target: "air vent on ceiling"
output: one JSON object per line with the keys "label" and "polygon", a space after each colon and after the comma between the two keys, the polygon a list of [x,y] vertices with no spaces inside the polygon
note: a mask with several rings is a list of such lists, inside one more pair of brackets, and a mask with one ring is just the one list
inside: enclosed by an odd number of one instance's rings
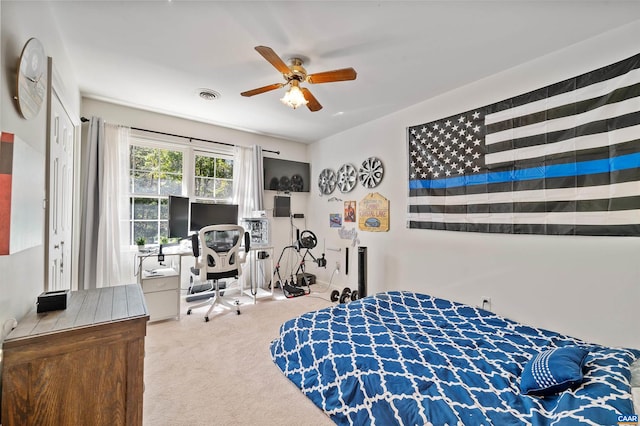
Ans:
{"label": "air vent on ceiling", "polygon": [[209,101],[216,100],[220,98],[220,93],[216,91],[209,89],[198,89],[198,95],[203,99]]}

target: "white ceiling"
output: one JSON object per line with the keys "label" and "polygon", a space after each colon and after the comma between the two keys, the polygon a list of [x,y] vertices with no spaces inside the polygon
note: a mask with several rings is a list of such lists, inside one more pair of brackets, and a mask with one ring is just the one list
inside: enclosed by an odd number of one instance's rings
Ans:
{"label": "white ceiling", "polygon": [[[68,1],[54,0],[50,5],[84,96],[205,122],[309,143],[410,106],[440,94],[640,19],[640,1],[520,1],[253,1]],[[320,112],[311,112],[306,108],[292,109],[279,102],[285,88],[248,98],[239,95],[244,91],[284,81],[281,74],[253,49],[258,45],[270,46],[283,60],[300,55],[309,59],[304,66],[311,73],[349,67],[355,68],[358,74],[356,81],[306,85],[324,107]],[[197,96],[200,88],[213,89],[222,95],[217,101],[205,101]]]}

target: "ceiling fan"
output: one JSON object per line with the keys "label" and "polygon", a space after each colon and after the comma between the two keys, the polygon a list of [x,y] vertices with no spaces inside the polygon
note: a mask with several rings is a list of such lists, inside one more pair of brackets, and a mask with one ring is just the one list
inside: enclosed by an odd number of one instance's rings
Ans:
{"label": "ceiling fan", "polygon": [[288,85],[290,88],[281,100],[285,104],[295,109],[302,105],[306,105],[311,112],[322,110],[322,106],[307,88],[300,87],[300,83],[306,82],[311,84],[335,82],[340,81],[355,80],[357,75],[356,71],[352,68],[347,68],[311,74],[307,74],[307,72],[303,66],[303,59],[294,57],[290,59],[290,65],[287,65],[271,48],[264,46],[256,46],[255,49],[283,75],[286,83],[277,83],[247,91],[241,93],[242,96],[249,97],[259,94],[278,89]]}

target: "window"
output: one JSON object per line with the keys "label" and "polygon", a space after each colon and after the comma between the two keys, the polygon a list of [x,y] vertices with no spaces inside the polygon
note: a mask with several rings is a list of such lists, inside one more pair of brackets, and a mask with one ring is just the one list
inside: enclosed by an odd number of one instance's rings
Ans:
{"label": "window", "polygon": [[194,162],[195,166],[194,181],[194,196],[199,199],[208,199],[219,202],[231,202],[233,191],[233,160],[229,158],[222,158],[209,153],[196,152]]}
{"label": "window", "polygon": [[164,237],[168,236],[168,195],[188,195],[191,199],[209,200],[222,203],[231,203],[233,191],[233,159],[231,155],[209,152],[167,143],[136,139],[132,141],[130,152],[130,170],[129,174],[130,202],[129,208],[130,214],[130,245],[134,245],[137,238],[144,237],[147,244],[157,244],[162,242]]}
{"label": "window", "polygon": [[184,153],[182,151],[146,146],[131,145],[130,154],[130,211],[131,225],[130,230],[131,244],[140,237],[144,237],[147,243],[159,243],[162,236],[168,235],[168,194],[182,194],[183,164]]}

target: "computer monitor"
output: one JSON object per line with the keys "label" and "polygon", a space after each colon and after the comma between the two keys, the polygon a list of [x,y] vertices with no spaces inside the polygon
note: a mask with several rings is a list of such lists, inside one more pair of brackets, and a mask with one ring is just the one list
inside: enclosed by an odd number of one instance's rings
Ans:
{"label": "computer monitor", "polygon": [[220,204],[196,202],[191,204],[190,225],[190,231],[198,231],[203,227],[211,225],[233,224],[237,226],[238,220],[238,205],[234,204]]}
{"label": "computer monitor", "polygon": [[186,238],[189,234],[189,209],[190,203],[189,198],[178,196],[169,196],[168,203],[169,216],[168,221],[168,226],[169,238]]}

